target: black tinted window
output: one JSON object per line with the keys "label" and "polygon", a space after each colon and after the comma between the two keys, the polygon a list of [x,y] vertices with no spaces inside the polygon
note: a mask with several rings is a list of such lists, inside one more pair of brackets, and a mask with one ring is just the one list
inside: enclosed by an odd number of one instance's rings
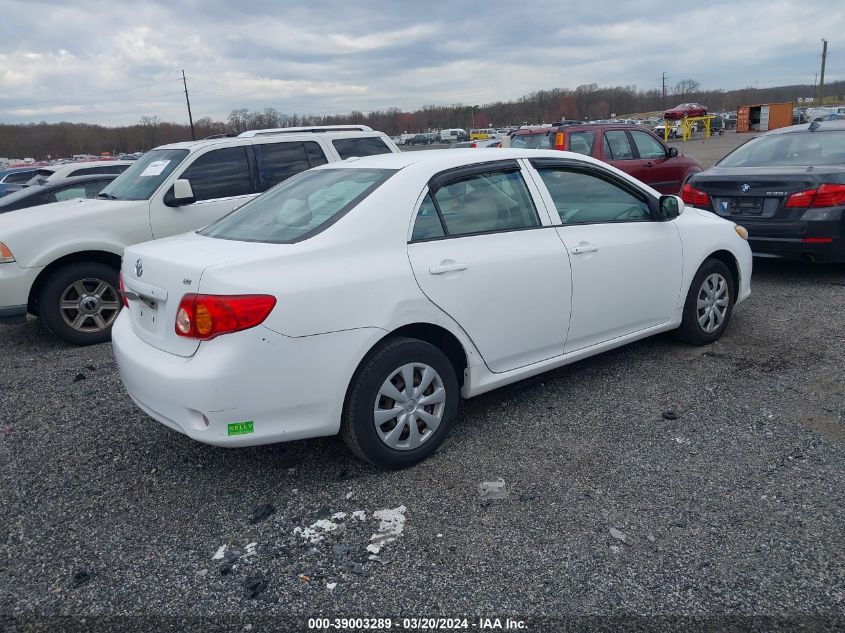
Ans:
{"label": "black tinted window", "polygon": [[[338,139],[332,142],[341,159],[345,159],[354,156],[361,157],[386,153],[390,153],[390,148],[385,144],[381,138],[375,137],[364,137],[360,138]],[[421,136],[421,140],[427,140],[426,136]]]}
{"label": "black tinted window", "polygon": [[259,190],[264,191],[296,174],[309,169],[310,165],[302,142],[285,142],[283,143],[259,144],[254,146],[259,172]]}
{"label": "black tinted window", "polygon": [[67,177],[74,176],[101,174],[117,174],[121,173],[127,169],[128,165],[105,165],[103,166],[91,167],[79,169],[67,174]]}
{"label": "black tinted window", "polygon": [[311,167],[315,167],[321,165],[326,164],[328,161],[322,149],[318,143],[311,141],[303,143]]}
{"label": "black tinted window", "polygon": [[189,180],[197,201],[251,194],[252,190],[246,152],[246,148],[242,146],[215,150],[201,156],[183,172],[180,178]]}
{"label": "black tinted window", "polygon": [[16,184],[25,183],[29,181],[35,175],[35,171],[27,171],[23,172],[18,172],[7,175],[3,182],[6,184]]}

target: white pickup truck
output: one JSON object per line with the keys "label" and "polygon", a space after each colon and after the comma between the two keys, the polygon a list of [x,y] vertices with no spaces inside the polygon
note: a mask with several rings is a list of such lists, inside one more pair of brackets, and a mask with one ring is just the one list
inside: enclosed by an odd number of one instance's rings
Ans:
{"label": "white pickup truck", "polygon": [[161,146],[145,154],[103,190],[96,199],[59,202],[0,214],[0,324],[22,323],[28,314],[40,317],[51,332],[71,344],[84,345],[106,341],[122,304],[119,292],[119,270],[125,246],[194,230],[209,224],[282,181],[311,167],[355,157],[400,151],[387,136],[366,126],[345,126],[341,132],[334,128],[296,128],[250,131],[236,137],[224,137]]}

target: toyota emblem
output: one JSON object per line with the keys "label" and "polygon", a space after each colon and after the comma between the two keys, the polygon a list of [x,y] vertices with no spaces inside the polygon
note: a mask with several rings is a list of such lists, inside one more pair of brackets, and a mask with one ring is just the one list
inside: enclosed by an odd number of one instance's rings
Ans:
{"label": "toyota emblem", "polygon": [[142,276],[143,272],[143,266],[142,261],[140,258],[136,260],[135,265],[135,270],[136,276],[140,278]]}
{"label": "toyota emblem", "polygon": [[744,193],[747,193],[750,189],[751,188],[749,184],[745,183],[740,186],[740,190]]}

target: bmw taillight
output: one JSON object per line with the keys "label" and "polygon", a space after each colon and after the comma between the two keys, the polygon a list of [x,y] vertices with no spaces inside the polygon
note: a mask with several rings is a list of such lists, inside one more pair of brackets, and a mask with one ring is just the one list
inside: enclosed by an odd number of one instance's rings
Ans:
{"label": "bmw taillight", "polygon": [[784,205],[789,208],[814,208],[838,206],[845,205],[845,185],[839,184],[823,183],[816,189],[810,189],[793,193],[788,196]]}
{"label": "bmw taillight", "polygon": [[690,184],[688,183],[683,186],[681,197],[685,204],[696,206],[710,206],[711,201],[709,195],[703,191],[695,188]]}
{"label": "bmw taillight", "polygon": [[175,333],[181,337],[209,340],[220,335],[244,330],[257,326],[265,320],[276,304],[276,298],[269,295],[218,295],[188,294],[182,297],[177,313],[175,325]]}

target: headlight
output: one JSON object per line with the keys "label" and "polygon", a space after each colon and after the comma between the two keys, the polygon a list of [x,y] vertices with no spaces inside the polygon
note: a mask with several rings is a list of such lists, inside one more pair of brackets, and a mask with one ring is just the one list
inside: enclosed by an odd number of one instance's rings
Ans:
{"label": "headlight", "polygon": [[734,226],[735,231],[739,237],[740,237],[744,240],[748,240],[748,232],[746,228],[742,226],[738,225]]}
{"label": "headlight", "polygon": [[14,262],[15,259],[8,247],[0,241],[0,263],[7,263]]}

